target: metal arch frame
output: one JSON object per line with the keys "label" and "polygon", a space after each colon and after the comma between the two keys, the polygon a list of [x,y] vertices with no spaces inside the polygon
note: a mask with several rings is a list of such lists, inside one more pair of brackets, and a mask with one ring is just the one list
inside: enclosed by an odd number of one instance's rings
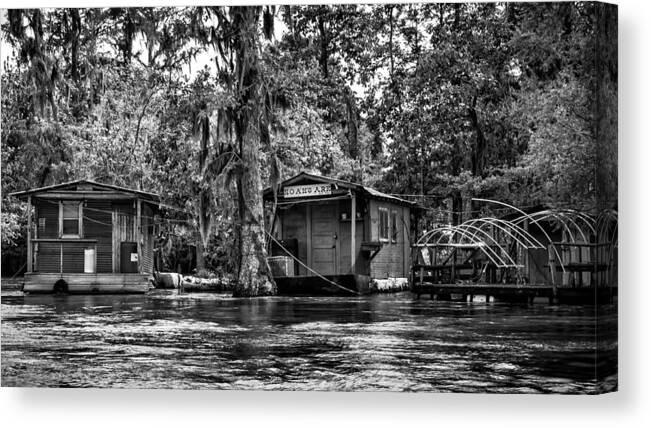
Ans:
{"label": "metal arch frame", "polygon": [[[421,237],[416,245],[420,247],[433,247],[440,246],[442,239],[447,238],[448,242],[455,239],[455,235],[460,235],[459,244],[465,238],[470,245],[475,245],[498,267],[520,267],[506,252],[497,241],[486,232],[472,225],[465,225],[463,229],[460,224],[459,226],[441,226],[430,231]],[[490,245],[486,245],[486,241],[476,239],[477,232],[472,233],[466,228],[473,228],[482,233],[494,242],[512,263],[508,263],[504,256],[497,253]],[[442,235],[432,244],[430,239],[438,234]],[[444,234],[444,232],[452,232],[448,234]],[[426,238],[426,242],[421,242]]]}
{"label": "metal arch frame", "polygon": [[[511,257],[506,250],[504,250],[498,241],[494,238],[487,232],[477,227],[472,225],[463,224],[459,226],[466,228],[471,228],[483,234],[495,244],[501,251],[504,255],[512,264],[508,264],[502,263],[502,265],[498,265],[498,267],[504,267],[502,268],[511,267],[522,267],[516,263]],[[504,258],[500,257],[500,261],[504,262]],[[490,244],[486,247],[492,250]],[[497,258],[498,257],[496,253]]]}
{"label": "metal arch frame", "polygon": [[[530,249],[551,249],[555,255],[556,262],[562,272],[567,273],[563,260],[559,253],[559,246],[553,240],[540,222],[547,221],[557,222],[563,232],[564,240],[568,238],[570,244],[589,243],[593,235],[599,244],[609,244],[607,269],[610,273],[615,265],[611,260],[617,246],[618,214],[614,209],[604,210],[593,216],[587,213],[572,209],[548,209],[529,214],[506,203],[487,199],[473,198],[474,201],[481,201],[505,206],[521,214],[511,221],[492,217],[484,217],[468,220],[456,226],[448,225],[439,226],[425,233],[418,239],[414,247],[442,247],[446,245],[476,247],[498,268],[513,268],[520,269],[523,265],[518,265],[508,250],[509,245],[516,245],[521,248]],[[540,240],[522,226],[525,220],[538,227],[549,244],[543,244],[544,240]],[[519,252],[515,259],[520,259]]]}
{"label": "metal arch frame", "polygon": [[566,273],[565,267],[563,263],[562,264],[562,259],[551,239],[551,238],[544,229],[539,225],[538,225],[538,221],[523,211],[509,204],[503,202],[486,199],[478,198],[472,198],[473,201],[487,202],[505,206],[514,210],[521,214],[526,218],[531,220],[535,224],[536,224],[543,233],[548,240],[554,252],[563,272]]}
{"label": "metal arch frame", "polygon": [[[463,224],[474,224],[479,222],[485,225],[489,225],[493,227],[496,227],[501,231],[508,235],[525,248],[538,248],[543,249],[546,247],[530,234],[519,227],[504,220],[488,217],[472,219]],[[509,230],[510,230],[514,233],[518,234],[520,239],[512,234]],[[529,242],[525,243],[519,240],[522,239]]]}
{"label": "metal arch frame", "polygon": [[[450,240],[455,238],[453,237],[458,233],[463,238],[469,238],[468,232],[460,229],[456,226],[443,226],[438,228],[434,229],[422,237],[432,237],[437,233],[441,233],[447,231],[452,233],[446,237]],[[481,248],[484,253],[495,265],[499,265],[503,264],[503,260],[490,248],[488,248],[493,254],[486,253],[485,248],[487,247],[483,241],[476,241],[469,239],[471,245],[475,245],[479,248]],[[435,247],[441,245],[441,239],[446,236],[442,236],[433,244],[428,241],[427,243],[421,243],[419,239],[417,246],[428,247]],[[497,258],[500,262],[494,259]]]}
{"label": "metal arch frame", "polygon": [[[568,234],[572,243],[576,243],[577,241],[574,234],[573,235],[572,230],[568,225],[569,222],[577,230],[582,237],[584,242],[589,242],[589,241],[582,229],[572,218],[565,213],[552,210],[546,210],[531,214],[531,217],[536,217],[540,222],[552,218],[560,223]],[[521,216],[514,221],[521,222],[525,220],[525,218]],[[595,229],[588,223],[592,232]],[[537,226],[542,229],[540,225]]]}
{"label": "metal arch frame", "polygon": [[595,225],[595,219],[591,217],[587,214],[577,210],[569,209],[563,209],[558,211],[566,214],[575,216],[584,222],[593,234],[597,233],[596,232]]}

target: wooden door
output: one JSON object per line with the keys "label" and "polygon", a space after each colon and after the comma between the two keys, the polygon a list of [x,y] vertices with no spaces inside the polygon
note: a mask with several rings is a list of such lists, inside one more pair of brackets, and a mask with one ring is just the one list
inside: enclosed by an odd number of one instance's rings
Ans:
{"label": "wooden door", "polygon": [[[122,268],[122,242],[137,242],[135,222],[135,211],[132,204],[113,204],[113,226],[112,237],[113,259],[113,272],[118,273],[125,272]],[[130,252],[128,255],[130,261]],[[125,269],[133,269],[129,267]]]}
{"label": "wooden door", "polygon": [[[281,227],[281,238],[288,243],[290,247],[295,243],[295,252],[292,254],[299,259],[303,264],[309,265],[307,254],[307,244],[308,240],[307,233],[307,225],[306,216],[307,211],[305,205],[298,205],[284,211],[281,214],[279,223]],[[300,275],[307,275],[311,274],[302,265],[295,261],[295,274]],[[286,255],[283,251],[278,255]],[[291,251],[293,248],[285,247]]]}
{"label": "wooden door", "polygon": [[311,236],[312,258],[311,268],[323,275],[335,275],[337,271],[336,261],[338,225],[337,208],[336,204],[329,204],[325,205],[315,205],[311,207]]}
{"label": "wooden door", "polygon": [[121,242],[120,247],[120,273],[138,273],[138,263],[137,242]]}

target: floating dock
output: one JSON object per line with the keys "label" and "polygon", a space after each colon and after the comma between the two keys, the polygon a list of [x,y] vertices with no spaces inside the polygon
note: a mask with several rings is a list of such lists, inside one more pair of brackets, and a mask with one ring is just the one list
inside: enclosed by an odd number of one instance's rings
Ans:
{"label": "floating dock", "polygon": [[76,273],[72,274],[48,273],[26,273],[24,277],[24,284],[23,291],[27,293],[53,293],[80,294],[98,293],[109,294],[144,293],[148,291],[152,286],[151,275],[134,273],[128,274],[115,274],[111,273],[103,274],[92,274]]}
{"label": "floating dock", "polygon": [[337,295],[346,296],[371,294],[370,286],[371,278],[365,275],[350,275],[326,275],[321,277],[317,276],[295,276],[291,277],[287,276],[275,277],[274,280],[278,286],[278,295],[309,296]]}
{"label": "floating dock", "polygon": [[617,295],[617,287],[556,287],[549,285],[510,284],[444,284],[422,283],[418,282],[411,288],[417,299],[423,295],[428,296],[432,299],[443,300],[453,300],[453,296],[461,300],[472,302],[477,296],[482,296],[486,302],[493,301],[514,302],[533,303],[536,298],[545,298],[551,304],[603,304],[612,303]]}

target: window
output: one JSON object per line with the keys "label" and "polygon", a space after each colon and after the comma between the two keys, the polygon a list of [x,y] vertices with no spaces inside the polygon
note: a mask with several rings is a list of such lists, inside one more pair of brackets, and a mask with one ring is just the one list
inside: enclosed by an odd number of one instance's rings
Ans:
{"label": "window", "polygon": [[61,213],[61,219],[60,228],[62,237],[80,237],[80,232],[81,228],[80,223],[80,202],[62,202],[60,213]]}
{"label": "window", "polygon": [[389,241],[389,213],[387,208],[379,207],[379,237],[380,241]]}
{"label": "window", "polygon": [[391,241],[392,243],[396,243],[398,239],[399,230],[398,225],[398,220],[397,211],[393,210],[391,212]]}
{"label": "window", "polygon": [[38,220],[38,227],[37,236],[40,237],[45,233],[46,225],[46,218],[44,217],[39,217]]}

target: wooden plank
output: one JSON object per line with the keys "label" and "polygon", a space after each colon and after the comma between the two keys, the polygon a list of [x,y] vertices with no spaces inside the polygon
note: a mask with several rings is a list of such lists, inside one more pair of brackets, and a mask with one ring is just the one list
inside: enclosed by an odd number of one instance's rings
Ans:
{"label": "wooden plank", "polygon": [[79,238],[84,238],[83,221],[83,203],[79,203],[78,208],[78,234]]}
{"label": "wooden plank", "polygon": [[32,242],[38,243],[36,242],[65,243],[95,243],[99,240],[91,238],[78,239],[72,238],[32,238]]}
{"label": "wooden plank", "polygon": [[613,245],[614,244],[608,242],[596,243],[581,243],[559,242],[553,242],[553,246],[554,245],[562,247],[575,247],[579,248],[588,247],[592,248],[593,247],[608,247]]}
{"label": "wooden plank", "polygon": [[61,238],[63,234],[63,205],[61,201],[59,201],[58,206],[59,204],[58,225],[58,237]]}
{"label": "wooden plank", "polygon": [[31,196],[28,196],[27,201],[27,212],[28,216],[27,229],[27,261],[26,268],[28,273],[32,273],[33,269],[32,268],[33,259],[32,252],[33,251],[32,244],[32,239],[31,235],[32,231],[32,207]]}
{"label": "wooden plank", "polygon": [[61,278],[68,283],[68,291],[71,293],[145,293],[149,288],[149,275],[144,274],[117,274],[65,273],[33,273],[25,275],[24,282],[24,291],[31,292],[52,293],[54,284]]}
{"label": "wooden plank", "polygon": [[113,206],[112,213],[112,272],[117,273],[119,269],[118,264],[119,257],[118,250],[118,219],[117,208]]}
{"label": "wooden plank", "polygon": [[312,205],[308,204],[306,208],[306,230],[307,252],[307,264],[310,268],[313,266],[312,253]]}
{"label": "wooden plank", "polygon": [[59,210],[59,205],[57,202],[33,200],[33,203],[37,210],[36,216],[39,220],[39,224],[37,236],[39,238],[59,238],[59,226],[58,222]]}
{"label": "wooden plank", "polygon": [[[279,237],[283,240],[297,239],[297,256],[304,264],[309,264],[308,253],[306,217],[306,206],[302,205],[285,210],[279,210],[279,219],[278,224],[280,227]],[[304,267],[297,264],[298,273],[307,273]]]}
{"label": "wooden plank", "polygon": [[59,243],[38,243],[38,251],[36,255],[36,262],[33,266],[33,272],[59,272],[60,268],[60,264]]}
{"label": "wooden plank", "polygon": [[96,255],[97,261],[96,268],[98,273],[112,273],[113,256],[112,253],[112,208],[110,203],[106,201],[87,201],[84,208],[84,236],[89,239],[95,239],[97,250]]}
{"label": "wooden plank", "polygon": [[323,275],[331,275],[336,274],[339,264],[337,260],[339,252],[339,226],[337,206],[332,204],[314,206],[311,215],[311,240],[312,262],[311,268]]}
{"label": "wooden plank", "polygon": [[[525,250],[524,259],[524,272],[526,272],[527,279],[528,277],[530,282],[531,281],[532,275],[532,268],[531,268],[529,252],[528,250]],[[529,234],[529,219],[525,219],[523,225],[524,231]],[[494,225],[493,228],[494,230]]]}
{"label": "wooden plank", "polygon": [[399,238],[403,239],[401,243],[403,248],[402,253],[403,260],[402,275],[404,277],[409,277],[410,255],[411,254],[410,247],[410,240],[409,213],[409,209],[405,207],[401,208],[401,223],[399,226],[401,233]]}
{"label": "wooden plank", "polygon": [[134,195],[129,193],[116,191],[91,192],[85,191],[71,191],[67,192],[55,191],[49,192],[40,192],[32,194],[35,198],[61,200],[78,200],[85,199],[108,200],[124,200],[128,199],[131,200],[136,199]]}
{"label": "wooden plank", "polygon": [[[464,243],[427,243],[423,244],[414,244],[413,247],[421,248],[440,247],[446,247],[466,249],[471,249],[485,247],[491,247],[482,243],[472,243],[468,244]],[[492,246],[493,248],[497,246]]]}
{"label": "wooden plank", "polygon": [[137,246],[138,262],[137,261],[138,270],[139,274],[142,270],[142,226],[141,228],[142,222],[141,220],[142,212],[141,200],[138,198],[136,202],[136,219],[135,234]]}
{"label": "wooden plank", "polygon": [[351,237],[351,272],[355,274],[356,256],[357,258],[356,243],[355,239],[356,237],[356,194],[353,192],[351,192],[351,215],[350,213],[351,221],[350,233]]}
{"label": "wooden plank", "polygon": [[89,246],[87,243],[73,242],[64,243],[60,243],[63,247],[62,257],[63,261],[62,265],[63,273],[84,273],[84,250]]}
{"label": "wooden plank", "polygon": [[[448,283],[437,284],[425,282],[417,284],[417,288],[452,289],[475,290],[490,289],[519,290],[551,290],[554,288],[550,285],[526,284],[514,284],[510,283],[502,284],[494,284],[478,283],[470,284]],[[426,279],[430,279],[427,276]]]}

